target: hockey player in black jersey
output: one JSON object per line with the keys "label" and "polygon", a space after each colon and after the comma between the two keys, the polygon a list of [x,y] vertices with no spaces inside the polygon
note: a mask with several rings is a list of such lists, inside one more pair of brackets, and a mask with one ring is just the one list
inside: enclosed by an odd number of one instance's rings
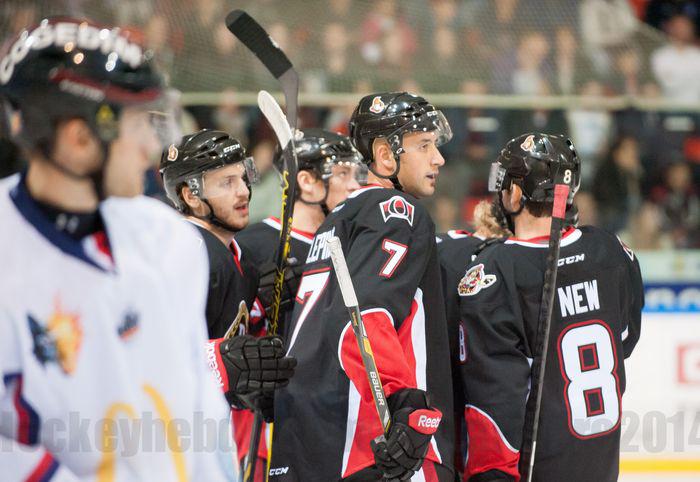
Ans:
{"label": "hockey player in black jersey", "polygon": [[[241,143],[224,132],[205,129],[184,137],[178,146],[172,145],[162,154],[161,173],[169,200],[199,229],[209,255],[210,275],[206,312],[210,341],[207,347],[209,362],[229,402],[236,408],[261,409],[267,419],[272,417],[272,402],[274,390],[287,383],[292,374],[295,361],[285,355],[281,338],[274,336],[254,337],[247,333],[256,332],[255,327],[247,326],[249,312],[257,301],[258,272],[253,261],[237,244],[234,235],[248,224],[248,203],[256,173],[252,158],[248,157]],[[245,428],[234,422],[234,437],[243,454],[239,454],[239,460],[245,455]],[[227,339],[222,338],[235,320],[241,323],[238,336]],[[237,409],[234,413],[234,419],[245,417],[245,412]],[[262,329],[265,321],[258,317],[258,330]]]}
{"label": "hockey player in black jersey", "polygon": [[[290,314],[303,265],[315,233],[329,212],[364,182],[362,177],[366,175],[366,168],[362,162],[362,157],[346,136],[315,128],[301,130],[302,136],[295,141],[299,169],[292,227],[290,265],[282,301],[281,312]],[[274,273],[276,269],[274,262],[280,235],[280,223],[278,218],[268,217],[262,221],[249,226],[236,235],[236,240],[243,250],[248,253],[259,270],[261,277],[258,289],[258,296],[264,310],[268,309],[271,303]],[[281,171],[281,152],[276,155],[274,164]]]}
{"label": "hockey player in black jersey", "polygon": [[[299,169],[292,227],[289,265],[286,270],[280,310],[282,318],[278,332],[284,336],[293,305],[304,264],[316,230],[321,224],[330,210],[345,199],[351,192],[360,187],[358,179],[366,168],[361,162],[362,157],[347,137],[320,129],[301,129],[303,136],[295,141]],[[247,253],[259,270],[261,276],[258,288],[258,299],[264,315],[271,305],[276,268],[275,257],[280,235],[280,219],[269,217],[261,222],[251,225],[236,235],[236,239],[243,251]],[[248,413],[236,418],[236,431],[240,436],[238,456],[241,460],[247,455],[254,414]],[[256,466],[256,481],[258,467],[264,473],[268,456],[267,437],[262,436],[258,453],[259,460]],[[274,161],[275,167],[281,171],[282,156],[278,151]],[[267,428],[263,425],[263,434]]]}
{"label": "hockey player in black jersey", "polygon": [[473,231],[461,230],[451,230],[437,235],[436,239],[441,272],[450,347],[456,430],[455,462],[455,471],[462,473],[466,448],[466,428],[462,422],[465,403],[461,367],[466,360],[466,333],[460,317],[460,297],[456,288],[464,273],[464,264],[492,244],[501,242],[512,233],[495,217],[495,205],[483,199],[474,209],[473,220]]}
{"label": "hockey player in black jersey", "polygon": [[[471,263],[465,263],[465,271],[457,287],[460,296],[462,321],[466,329],[466,362],[463,366],[466,403],[464,412],[468,429],[468,455],[464,478],[468,481],[519,481],[519,460],[524,434],[532,428],[524,426],[534,352],[551,220],[554,172],[562,172],[573,187],[566,207],[570,210],[580,177],[580,162],[572,143],[564,137],[541,134],[526,134],[509,141],[492,167],[488,188],[497,194],[502,214],[516,236],[486,249]],[[639,337],[643,292],[640,271],[635,254],[613,235],[591,226],[577,228],[570,225],[563,232],[545,375],[533,480],[581,482],[618,480],[621,398],[626,386],[624,361],[631,353]]]}
{"label": "hockey player in black jersey", "polygon": [[248,204],[251,192],[251,184],[257,176],[253,159],[248,157],[241,143],[224,132],[205,129],[196,133],[185,136],[178,146],[173,145],[163,152],[160,169],[167,196],[177,209],[197,227],[205,243],[210,260],[210,281],[206,312],[210,338],[219,338],[223,336],[241,309],[247,311],[253,308],[258,282],[258,274],[254,264],[243,254],[233,235],[248,225]]}
{"label": "hockey player in black jersey", "polygon": [[[453,449],[452,400],[448,342],[435,241],[434,224],[416,198],[433,195],[440,167],[445,163],[437,147],[452,138],[449,126],[442,113],[420,96],[400,92],[369,95],[361,100],[350,120],[351,138],[369,166],[369,185],[355,191],[332,211],[317,231],[308,256],[288,334],[289,353],[300,361],[294,379],[276,395],[270,479],[277,481],[356,481],[405,480],[415,476],[428,481],[453,481],[452,456]],[[326,240],[332,236],[340,237],[362,312],[362,316],[393,419],[385,441],[376,440],[382,430],[356,341],[331,265]]]}

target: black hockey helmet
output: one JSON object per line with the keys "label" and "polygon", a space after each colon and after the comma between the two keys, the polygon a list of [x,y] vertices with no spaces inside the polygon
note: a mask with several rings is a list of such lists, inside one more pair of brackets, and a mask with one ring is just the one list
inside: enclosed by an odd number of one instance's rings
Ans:
{"label": "black hockey helmet", "polygon": [[354,144],[363,156],[366,164],[370,165],[373,160],[373,141],[378,138],[386,138],[397,162],[396,172],[389,176],[379,176],[391,179],[396,187],[400,188],[397,177],[400,168],[399,161],[399,155],[404,152],[403,145],[403,134],[420,131],[437,131],[437,146],[447,143],[452,137],[452,132],[448,122],[441,111],[437,109],[424,98],[407,92],[389,92],[368,95],[362,98],[353,113],[349,124],[351,137]]}
{"label": "black hockey helmet", "polygon": [[[295,145],[299,171],[306,170],[314,172],[324,183],[326,187],[326,194],[320,202],[310,202],[301,198],[300,190],[296,190],[297,199],[309,204],[319,204],[327,211],[326,201],[328,193],[328,182],[332,175],[332,169],[334,165],[362,166],[362,156],[346,136],[319,128],[298,129],[298,134],[295,138]],[[282,173],[282,153],[278,150],[274,160],[274,167]],[[366,168],[358,172],[358,182],[363,185],[366,181]]]}
{"label": "black hockey helmet", "polygon": [[[132,38],[129,32],[118,28],[103,27],[86,20],[61,17],[43,19],[39,25],[22,31],[14,40],[8,43],[4,56],[0,57],[0,95],[21,113],[23,127],[17,139],[20,144],[29,149],[38,149],[44,157],[68,175],[82,177],[52,161],[54,133],[58,121],[76,117],[84,119],[101,142],[106,161],[109,143],[117,137],[121,109],[130,106],[142,106],[148,110],[164,112],[165,86],[163,78],[153,65],[150,52],[146,52]],[[166,137],[165,141],[171,142],[172,131],[164,132],[162,128],[174,126],[159,121],[158,134]],[[90,175],[97,181],[104,168],[104,160],[97,172]],[[101,181],[95,185],[99,195],[102,189]]]}
{"label": "black hockey helmet", "polygon": [[206,220],[228,229],[230,228],[217,218],[205,194],[204,176],[207,172],[240,162],[245,169],[244,180],[250,192],[251,184],[257,182],[257,172],[252,157],[248,156],[241,142],[224,132],[208,129],[204,129],[195,133],[184,136],[178,145],[173,144],[163,152],[159,169],[162,177],[167,196],[179,211],[187,213],[187,206],[181,195],[182,186],[188,186],[192,193],[208,205],[210,212],[209,216]]}
{"label": "black hockey helmet", "polygon": [[488,187],[490,192],[498,192],[509,189],[512,184],[516,183],[521,186],[525,200],[536,202],[554,202],[554,182],[565,182],[571,187],[567,201],[567,206],[571,206],[575,195],[580,185],[581,177],[580,159],[571,140],[564,136],[539,133],[528,133],[515,138],[509,141],[501,152],[496,161],[492,163],[489,178]]}

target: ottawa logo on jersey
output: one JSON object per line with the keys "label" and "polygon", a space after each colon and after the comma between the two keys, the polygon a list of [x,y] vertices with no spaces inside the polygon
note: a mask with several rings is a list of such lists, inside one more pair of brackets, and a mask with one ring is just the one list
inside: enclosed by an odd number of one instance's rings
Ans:
{"label": "ottawa logo on jersey", "polygon": [[497,279],[495,275],[491,274],[485,274],[483,264],[478,264],[468,270],[460,281],[458,287],[458,294],[461,296],[472,296],[477,294],[483,289],[493,285]]}
{"label": "ottawa logo on jersey", "polygon": [[380,207],[384,221],[386,222],[391,218],[405,219],[412,227],[414,216],[414,206],[410,203],[400,196],[394,196],[390,199],[380,203]]}

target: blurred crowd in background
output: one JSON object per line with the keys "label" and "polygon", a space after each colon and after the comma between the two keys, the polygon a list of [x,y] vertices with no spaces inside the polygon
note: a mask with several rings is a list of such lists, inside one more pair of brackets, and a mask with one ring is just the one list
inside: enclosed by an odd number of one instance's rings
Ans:
{"label": "blurred crowd in background", "polygon": [[[279,212],[279,181],[272,168],[275,138],[256,108],[237,104],[235,93],[277,88],[274,80],[256,61],[236,62],[244,49],[225,28],[223,20],[230,7],[244,8],[265,27],[293,61],[302,78],[302,92],[363,93],[384,90],[406,90],[424,93],[457,93],[476,95],[529,96],[563,95],[596,98],[615,96],[665,100],[671,105],[700,109],[700,0],[306,0],[302,1],[258,0],[57,0],[50,5],[128,26],[153,50],[174,87],[184,92],[223,92],[219,105],[187,105],[187,128],[214,127],[227,131],[248,145],[264,177],[254,189],[251,211],[252,221]],[[441,170],[438,194],[428,202],[439,231],[468,225],[474,204],[488,195],[486,185],[489,165],[507,140],[530,130],[571,136],[583,161],[583,183],[577,198],[581,224],[596,224],[617,233],[634,249],[700,248],[700,113],[682,109],[642,110],[633,107],[611,110],[580,101],[570,108],[479,108],[443,107],[454,132],[454,139],[442,149],[448,164]],[[37,20],[45,11],[28,1],[2,0],[0,29],[6,36]],[[300,126],[319,126],[345,133],[353,106],[302,108]],[[158,195],[158,176],[154,173],[148,184],[148,192]]]}

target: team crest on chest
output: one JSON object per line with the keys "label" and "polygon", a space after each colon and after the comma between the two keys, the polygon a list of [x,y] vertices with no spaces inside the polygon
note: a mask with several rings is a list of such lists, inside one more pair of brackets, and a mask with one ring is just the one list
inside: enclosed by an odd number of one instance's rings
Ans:
{"label": "team crest on chest", "polygon": [[64,372],[69,375],[73,373],[77,365],[77,360],[82,342],[83,334],[79,314],[71,313],[63,310],[58,300],[55,304],[53,312],[46,323],[42,323],[32,316],[28,314],[28,321],[34,345],[34,353],[40,363],[44,365],[48,362],[57,362]]}
{"label": "team crest on chest", "polygon": [[484,273],[484,264],[479,264],[466,271],[464,276],[460,281],[458,287],[458,294],[461,296],[471,296],[475,295],[484,289],[494,284],[497,279],[495,275]]}
{"label": "team crest on chest", "polygon": [[398,195],[380,203],[380,207],[384,221],[386,222],[391,218],[405,219],[412,227],[414,216],[414,206],[402,197]]}

